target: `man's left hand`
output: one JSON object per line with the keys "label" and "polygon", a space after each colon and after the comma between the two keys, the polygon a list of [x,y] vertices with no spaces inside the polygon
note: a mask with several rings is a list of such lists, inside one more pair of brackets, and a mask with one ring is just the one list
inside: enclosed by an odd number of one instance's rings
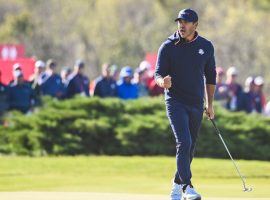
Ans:
{"label": "man's left hand", "polygon": [[214,117],[215,115],[213,106],[212,105],[210,106],[206,106],[205,110],[206,116],[207,114],[208,119],[214,119]]}

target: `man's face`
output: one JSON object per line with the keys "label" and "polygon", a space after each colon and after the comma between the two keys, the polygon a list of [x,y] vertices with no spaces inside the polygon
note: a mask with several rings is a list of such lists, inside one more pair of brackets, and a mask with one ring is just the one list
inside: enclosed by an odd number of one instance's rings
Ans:
{"label": "man's face", "polygon": [[83,74],[84,72],[84,67],[80,66],[75,66],[75,72],[78,74]]}
{"label": "man's face", "polygon": [[254,83],[254,92],[258,93],[262,91],[263,87],[263,85],[255,85]]}
{"label": "man's face", "polygon": [[220,74],[217,74],[217,82],[220,83],[223,81],[224,76],[221,72]]}
{"label": "man's face", "polygon": [[178,21],[178,27],[179,33],[182,38],[187,38],[193,34],[194,34],[195,31],[197,27],[198,23],[199,22],[189,22],[181,19],[179,20]]}
{"label": "man's face", "polygon": [[237,78],[237,75],[233,74],[232,76],[231,74],[231,80],[232,82],[236,82]]}
{"label": "man's face", "polygon": [[56,64],[52,63],[49,67],[49,69],[53,72],[57,71],[56,70],[56,66],[57,68]]}
{"label": "man's face", "polygon": [[70,74],[71,73],[67,70],[62,70],[61,73],[61,77],[63,80],[67,79],[67,78]]}
{"label": "man's face", "polygon": [[126,77],[124,77],[124,81],[127,83],[131,83],[131,81],[132,77],[128,76]]}
{"label": "man's face", "polygon": [[19,85],[20,84],[24,83],[24,78],[22,74],[21,77],[20,75],[17,79]]}
{"label": "man's face", "polygon": [[16,79],[16,73],[22,72],[23,71],[19,68],[18,68],[14,70],[13,73],[13,78]]}
{"label": "man's face", "polygon": [[108,68],[104,68],[103,71],[103,76],[109,78],[111,74],[110,71],[110,69]]}
{"label": "man's face", "polygon": [[37,74],[41,74],[44,70],[45,69],[41,67],[37,67],[36,69],[35,67],[35,71]]}

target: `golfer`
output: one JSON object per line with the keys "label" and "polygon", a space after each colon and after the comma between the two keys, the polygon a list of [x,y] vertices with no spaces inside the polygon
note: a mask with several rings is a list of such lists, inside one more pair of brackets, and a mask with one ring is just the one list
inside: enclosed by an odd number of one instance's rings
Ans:
{"label": "golfer", "polygon": [[159,49],[155,75],[155,80],[158,85],[165,89],[165,101],[167,114],[176,142],[176,154],[177,170],[175,174],[171,196],[171,200],[200,200],[201,196],[196,192],[191,182],[192,175],[190,166],[193,158],[196,141],[201,123],[204,110],[204,95],[206,99],[205,105],[207,117],[214,119],[213,99],[216,81],[216,74],[214,53],[214,49],[212,43],[206,39],[198,35],[196,29],[198,25],[198,15],[193,9],[185,9],[180,11],[178,16],[175,20],[178,24],[178,30],[163,43]]}

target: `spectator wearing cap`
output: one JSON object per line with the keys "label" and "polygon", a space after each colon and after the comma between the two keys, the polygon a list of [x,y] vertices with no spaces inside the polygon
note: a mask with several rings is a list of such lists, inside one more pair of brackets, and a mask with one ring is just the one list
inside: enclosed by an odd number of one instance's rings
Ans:
{"label": "spectator wearing cap", "polygon": [[7,93],[8,95],[7,90],[8,89],[6,85],[2,83],[1,78],[2,75],[0,70],[0,118],[3,114],[8,108]]}
{"label": "spectator wearing cap", "polygon": [[41,60],[39,60],[35,62],[35,65],[34,74],[29,77],[29,82],[31,83],[35,82],[36,84],[40,83],[41,80],[40,79],[43,74],[44,76],[45,68],[45,63]]}
{"label": "spectator wearing cap", "polygon": [[39,60],[35,62],[35,66],[34,73],[31,77],[30,75],[29,82],[30,84],[32,89],[34,90],[35,98],[35,105],[40,105],[41,103],[41,98],[40,100],[41,92],[41,88],[42,80],[45,76],[45,63],[41,60]]}
{"label": "spectator wearing cap", "polygon": [[226,100],[228,97],[228,88],[224,80],[224,75],[225,75],[224,71],[222,67],[217,67],[216,70],[217,74],[216,87],[215,96],[215,100],[220,100],[218,101]]}
{"label": "spectator wearing cap", "polygon": [[138,98],[138,89],[136,84],[132,83],[132,81],[131,81],[133,77],[133,71],[131,67],[127,66],[126,66],[122,68],[120,72],[120,79],[117,83],[117,93],[119,98],[124,99],[134,99]]}
{"label": "spectator wearing cap", "polygon": [[113,75],[112,66],[108,66],[110,65],[106,63],[102,65],[102,76],[98,77],[95,82],[94,96],[98,96],[103,98],[106,97],[116,97],[117,95],[116,85],[116,81],[114,80]]}
{"label": "spectator wearing cap", "polygon": [[72,74],[68,77],[68,82],[66,90],[66,97],[69,98],[73,97],[74,95],[79,94],[82,96],[89,96],[89,79],[84,74],[85,63],[81,60],[77,60],[74,66],[74,70]]}
{"label": "spectator wearing cap", "polygon": [[150,66],[150,64],[146,61],[142,61],[139,66],[136,70],[134,76],[134,83],[136,83],[138,88],[138,97],[142,97],[149,96],[149,91],[148,86],[149,78],[148,73]]}
{"label": "spectator wearing cap", "polygon": [[58,98],[62,98],[63,96],[63,88],[62,81],[60,75],[56,73],[56,69],[57,65],[55,61],[51,59],[49,59],[46,64],[46,70],[42,79],[41,86],[41,90],[43,95],[47,95]]}
{"label": "spectator wearing cap", "polygon": [[257,76],[257,78],[256,76],[254,80],[255,88],[255,92],[256,96],[255,101],[255,108],[256,112],[260,113],[264,112],[264,111],[266,104],[266,99],[265,95],[263,91],[264,81],[263,77],[259,76]]}
{"label": "spectator wearing cap", "polygon": [[152,70],[151,69],[151,64],[147,61],[143,61],[142,63],[141,61],[140,68],[144,65],[147,66],[148,71],[147,75],[148,77],[147,84],[148,92],[150,96],[158,96],[164,94],[164,89],[158,86],[155,81],[154,75],[154,71]]}
{"label": "spectator wearing cap", "polygon": [[238,111],[244,111],[248,113],[255,112],[255,100],[256,96],[255,91],[254,77],[251,76],[247,78],[245,82],[245,87],[244,92],[242,92],[238,99],[238,103],[237,108],[238,106]]}
{"label": "spectator wearing cap", "polygon": [[12,68],[12,74],[13,78],[9,83],[8,85],[10,85],[14,82],[15,76],[15,75],[17,72],[18,71],[22,72],[22,67],[20,63],[15,63]]}
{"label": "spectator wearing cap", "polygon": [[66,86],[67,86],[68,82],[68,77],[71,75],[72,71],[70,67],[66,66],[64,67],[63,67],[60,74],[62,82],[63,85]]}
{"label": "spectator wearing cap", "polygon": [[34,93],[31,87],[28,83],[24,81],[24,79],[23,75],[21,71],[15,71],[14,74],[14,80],[12,84],[10,86],[9,84],[8,93],[8,97],[9,109],[12,110],[18,110],[24,113],[26,113],[30,110],[32,103],[33,105]]}
{"label": "spectator wearing cap", "polygon": [[238,72],[236,68],[234,67],[230,67],[227,71],[227,77],[226,84],[228,88],[228,96],[226,104],[226,108],[229,110],[233,111],[237,111],[238,110],[237,106],[239,103],[238,101],[240,96],[242,93],[243,92],[242,87],[237,81]]}
{"label": "spectator wearing cap", "polygon": [[255,78],[253,77],[248,77],[245,82],[245,90],[243,94],[241,96],[239,103],[239,110],[242,110],[247,112],[248,113],[262,113],[264,109],[265,103],[264,94],[263,96],[262,90],[263,80],[260,76]]}

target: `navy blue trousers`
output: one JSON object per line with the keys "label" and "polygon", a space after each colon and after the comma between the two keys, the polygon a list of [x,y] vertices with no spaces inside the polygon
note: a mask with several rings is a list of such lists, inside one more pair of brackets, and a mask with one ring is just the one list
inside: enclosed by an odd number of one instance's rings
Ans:
{"label": "navy blue trousers", "polygon": [[175,175],[174,182],[180,184],[191,184],[191,179],[192,175],[190,167],[194,154],[195,147],[197,138],[201,124],[203,113],[203,105],[192,106],[184,104],[174,99],[170,98],[170,99],[166,100],[166,105],[167,115],[173,132],[175,137],[176,143],[176,157],[177,169]]}

